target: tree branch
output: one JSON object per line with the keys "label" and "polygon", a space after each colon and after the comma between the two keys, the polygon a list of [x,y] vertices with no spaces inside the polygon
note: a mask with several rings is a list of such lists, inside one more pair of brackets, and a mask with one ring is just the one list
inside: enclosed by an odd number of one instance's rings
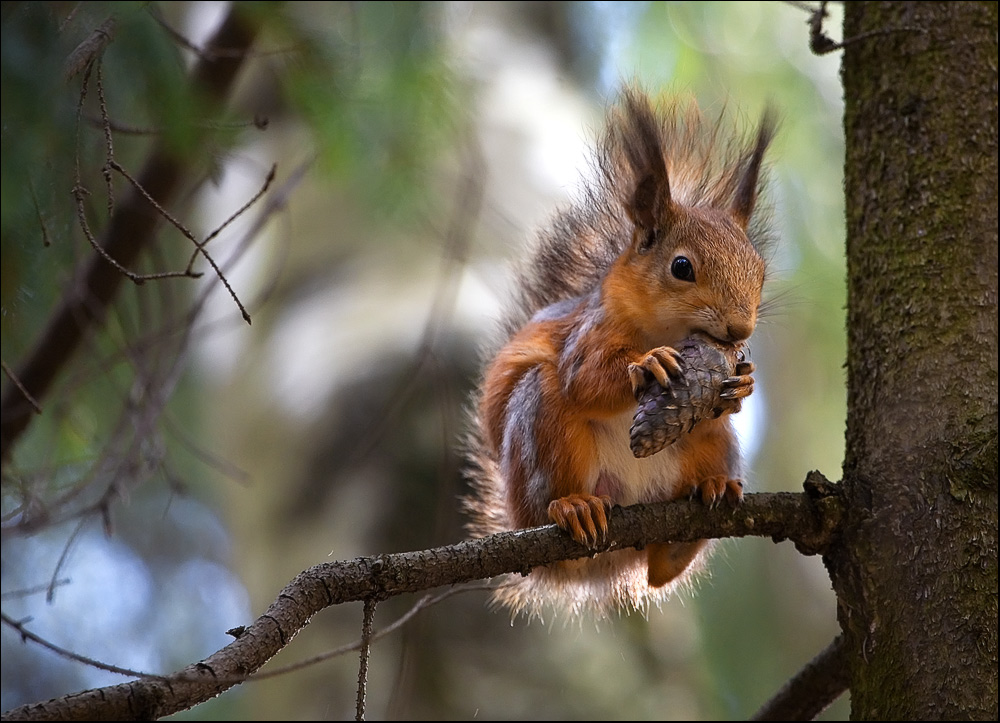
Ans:
{"label": "tree branch", "polygon": [[[102,720],[155,719],[187,709],[218,695],[248,677],[284,648],[315,614],[334,604],[388,597],[512,573],[527,573],[535,566],[594,554],[553,525],[499,534],[423,551],[383,555],[319,564],[301,573],[279,593],[269,608],[232,643],[203,660],[162,678],[149,678],[74,694],[6,711],[0,720],[49,720],[86,718]],[[648,543],[728,537],[761,536],[793,541],[804,554],[820,554],[837,533],[842,511],[839,488],[814,471],[805,482],[806,493],[760,493],[747,495],[740,506],[708,508],[694,500],[616,508],[611,516],[608,539],[597,551],[643,546]]]}
{"label": "tree branch", "polygon": [[[91,328],[99,325],[125,277],[101,255],[95,253],[70,283],[62,300],[30,355],[25,359],[16,375],[22,386],[8,384],[0,401],[0,464],[9,462],[14,445],[31,420],[33,409],[29,399],[41,401]],[[225,99],[245,56],[255,37],[258,28],[234,5],[209,45],[227,51],[203,57],[192,73],[192,84],[209,98],[221,102]],[[115,211],[104,234],[101,245],[104,253],[122,267],[129,268],[155,237],[154,231],[160,219],[140,192],[133,189]],[[187,164],[162,141],[152,152],[137,181],[148,195],[162,207],[177,193],[188,170]]]}
{"label": "tree branch", "polygon": [[811,721],[849,688],[844,637],[840,635],[791,679],[750,718],[754,721]]}

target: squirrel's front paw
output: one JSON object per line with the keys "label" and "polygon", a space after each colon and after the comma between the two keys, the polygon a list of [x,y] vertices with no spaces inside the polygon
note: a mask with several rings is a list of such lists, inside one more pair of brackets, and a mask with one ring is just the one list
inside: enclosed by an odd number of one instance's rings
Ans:
{"label": "squirrel's front paw", "polygon": [[607,538],[608,516],[613,505],[611,498],[606,495],[597,496],[591,495],[573,494],[550,501],[548,509],[548,518],[571,535],[576,542],[593,548],[598,542],[598,536],[602,540]]}
{"label": "squirrel's front paw", "polygon": [[664,390],[670,389],[670,378],[681,378],[683,371],[681,354],[672,347],[662,346],[651,350],[642,357],[639,362],[629,364],[628,371],[633,393],[637,399],[649,384],[648,375],[652,375]]}
{"label": "squirrel's front paw", "polygon": [[752,374],[755,369],[753,362],[741,361],[736,364],[733,375],[723,380],[719,397],[724,403],[721,411],[734,413],[740,411],[743,399],[751,395],[754,387],[754,381]]}
{"label": "squirrel's front paw", "polygon": [[688,483],[685,492],[691,497],[698,495],[704,503],[713,508],[723,499],[734,505],[742,501],[743,497],[743,483],[741,479],[731,478],[724,475],[717,475]]}

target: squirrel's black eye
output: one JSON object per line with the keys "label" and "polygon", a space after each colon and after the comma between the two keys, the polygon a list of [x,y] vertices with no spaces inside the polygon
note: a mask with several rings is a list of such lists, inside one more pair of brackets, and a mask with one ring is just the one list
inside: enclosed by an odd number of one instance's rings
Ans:
{"label": "squirrel's black eye", "polygon": [[671,272],[674,277],[683,281],[694,282],[695,278],[693,266],[687,257],[679,256],[672,261],[671,268]]}

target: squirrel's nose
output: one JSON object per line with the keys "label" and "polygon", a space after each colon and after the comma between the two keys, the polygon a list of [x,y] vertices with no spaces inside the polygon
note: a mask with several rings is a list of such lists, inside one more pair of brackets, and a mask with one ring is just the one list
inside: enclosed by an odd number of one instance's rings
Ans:
{"label": "squirrel's nose", "polygon": [[736,343],[744,341],[750,337],[754,329],[755,324],[753,318],[741,321],[732,321],[727,324],[726,331],[728,336],[727,341],[732,343]]}

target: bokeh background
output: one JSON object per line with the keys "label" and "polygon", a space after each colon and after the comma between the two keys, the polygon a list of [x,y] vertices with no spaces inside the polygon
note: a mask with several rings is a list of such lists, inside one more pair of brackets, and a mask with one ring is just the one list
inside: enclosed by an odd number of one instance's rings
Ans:
{"label": "bokeh background", "polygon": [[[79,166],[95,227],[106,221],[105,144],[93,82],[81,107],[81,75],[66,77],[71,50],[112,14],[118,22],[101,64],[118,162],[137,169],[155,140],[166,135],[191,159],[195,182],[171,209],[202,239],[253,196],[274,163],[277,175],[266,196],[212,241],[211,251],[254,321],[248,326],[215,274],[125,288],[101,332],[74,359],[3,473],[2,612],[56,645],[104,662],[147,672],[169,672],[225,646],[228,629],[251,621],[298,572],[321,561],[447,545],[463,538],[460,440],[467,400],[515,263],[539,227],[578,190],[602,116],[624,80],[659,94],[693,94],[709,116],[724,112],[748,130],[769,103],[781,113],[768,194],[778,238],[771,255],[767,310],[752,343],[757,389],[739,417],[753,491],[798,491],[809,469],[839,479],[845,407],[841,92],[838,55],[813,56],[802,2],[399,2],[246,4],[263,15],[264,31],[235,91],[233,109],[205,144],[184,130],[206,120],[185,79],[195,53],[230,7],[225,3],[4,3],[2,10],[2,358],[12,369],[30,348],[77,263],[91,253],[76,221],[71,193]],[[482,589],[449,596],[373,646],[367,702],[369,719],[744,720],[836,635],[835,602],[822,562],[767,540],[724,541],[695,593],[679,595],[657,610],[607,621],[519,620],[489,609]],[[176,718],[237,720],[353,718],[358,659],[351,653],[299,671],[243,685]],[[27,643],[7,624],[2,625],[2,709],[124,679]],[[360,604],[322,612],[271,665],[284,665],[346,644],[360,637]],[[183,267],[192,244],[168,229],[144,270]],[[415,604],[415,597],[393,599],[378,607],[376,627],[386,626]],[[847,717],[843,699],[823,715],[829,721]]]}

